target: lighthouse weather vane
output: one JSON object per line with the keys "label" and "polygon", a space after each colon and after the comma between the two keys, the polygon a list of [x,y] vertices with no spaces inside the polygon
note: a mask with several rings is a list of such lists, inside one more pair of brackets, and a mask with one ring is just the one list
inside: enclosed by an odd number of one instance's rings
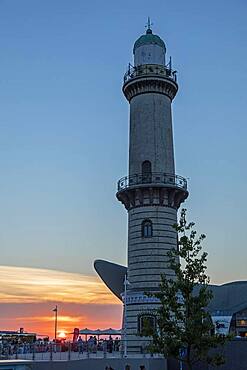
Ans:
{"label": "lighthouse weather vane", "polygon": [[151,27],[153,24],[150,19],[150,17],[148,17],[148,20],[146,25],[145,28],[147,28],[147,31],[152,29],[151,28]]}

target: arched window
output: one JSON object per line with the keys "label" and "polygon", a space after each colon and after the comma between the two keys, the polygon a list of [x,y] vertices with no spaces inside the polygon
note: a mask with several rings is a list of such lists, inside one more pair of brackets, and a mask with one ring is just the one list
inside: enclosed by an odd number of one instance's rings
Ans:
{"label": "arched window", "polygon": [[146,160],[143,162],[142,163],[142,182],[145,183],[150,183],[152,180],[152,166],[150,161]]}
{"label": "arched window", "polygon": [[142,223],[142,237],[145,238],[149,238],[153,236],[153,230],[152,221],[150,220],[144,220]]}
{"label": "arched window", "polygon": [[147,160],[146,159],[143,163],[142,161],[142,174],[151,174],[152,170],[151,166],[151,162]]}
{"label": "arched window", "polygon": [[142,335],[149,336],[146,334],[150,333],[150,336],[156,329],[156,317],[154,314],[150,313],[146,313],[144,314],[140,314],[138,317],[138,331],[139,335]]}

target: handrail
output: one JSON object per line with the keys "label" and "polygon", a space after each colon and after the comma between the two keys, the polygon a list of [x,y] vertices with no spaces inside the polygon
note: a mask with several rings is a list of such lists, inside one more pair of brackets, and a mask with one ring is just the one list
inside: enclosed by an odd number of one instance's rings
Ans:
{"label": "handrail", "polygon": [[[89,343],[89,341],[82,340],[81,342],[46,343],[48,344],[29,343],[17,344],[4,343],[0,351],[0,355],[1,359],[16,361],[41,362],[45,363],[46,362],[71,361],[97,359],[97,360],[109,358],[114,359],[122,359],[124,356],[124,340],[119,337],[112,341],[108,340],[98,340],[97,343]],[[148,348],[151,343],[151,339],[146,339],[136,347],[136,339],[132,339],[128,338],[128,345],[138,348],[140,353],[137,355],[140,357],[146,358],[153,357]],[[131,358],[137,356],[134,354],[128,353],[127,357]],[[162,357],[157,353],[155,357]]]}
{"label": "handrail", "polygon": [[173,71],[172,69],[167,67],[167,66],[155,64],[144,64],[146,65],[141,65],[133,67],[129,67],[128,71],[125,73],[124,78],[124,83],[134,78],[149,75],[158,75],[172,80],[176,82],[177,80],[177,74],[176,76],[177,71]]}
{"label": "handrail", "polygon": [[122,178],[118,181],[117,186],[118,191],[121,191],[127,188],[138,185],[147,185],[155,184],[155,185],[159,184],[163,186],[172,187],[177,187],[179,188],[187,191],[187,180],[179,175],[163,173],[150,173],[144,174],[146,173],[142,174],[136,174],[128,176],[126,176]]}

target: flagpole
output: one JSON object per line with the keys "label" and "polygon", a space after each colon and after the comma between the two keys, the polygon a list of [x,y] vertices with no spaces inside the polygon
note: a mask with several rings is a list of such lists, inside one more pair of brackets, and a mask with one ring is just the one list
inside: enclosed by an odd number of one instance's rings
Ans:
{"label": "flagpole", "polygon": [[127,357],[127,325],[126,321],[127,313],[127,286],[128,284],[127,275],[126,273],[124,280],[124,357]]}

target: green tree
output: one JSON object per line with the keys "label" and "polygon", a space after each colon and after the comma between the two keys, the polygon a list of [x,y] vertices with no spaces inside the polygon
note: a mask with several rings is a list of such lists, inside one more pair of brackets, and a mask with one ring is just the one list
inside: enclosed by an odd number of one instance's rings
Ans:
{"label": "green tree", "polygon": [[160,300],[160,306],[156,313],[157,320],[157,325],[156,329],[146,326],[144,335],[152,336],[153,342],[150,348],[152,352],[161,353],[168,357],[173,357],[187,364],[187,369],[192,370],[196,362],[203,361],[216,366],[224,364],[224,358],[220,350],[229,338],[228,336],[221,336],[214,333],[214,328],[210,314],[207,310],[208,305],[213,296],[209,286],[210,280],[206,273],[206,269],[207,253],[202,251],[202,242],[205,238],[204,233],[197,237],[197,233],[194,229],[194,223],[188,223],[186,220],[186,210],[182,209],[179,223],[174,226],[178,233],[178,248],[170,251],[168,255],[170,258],[170,267],[174,274],[174,278],[168,278],[162,274],[161,281],[160,292],[154,295]]}

